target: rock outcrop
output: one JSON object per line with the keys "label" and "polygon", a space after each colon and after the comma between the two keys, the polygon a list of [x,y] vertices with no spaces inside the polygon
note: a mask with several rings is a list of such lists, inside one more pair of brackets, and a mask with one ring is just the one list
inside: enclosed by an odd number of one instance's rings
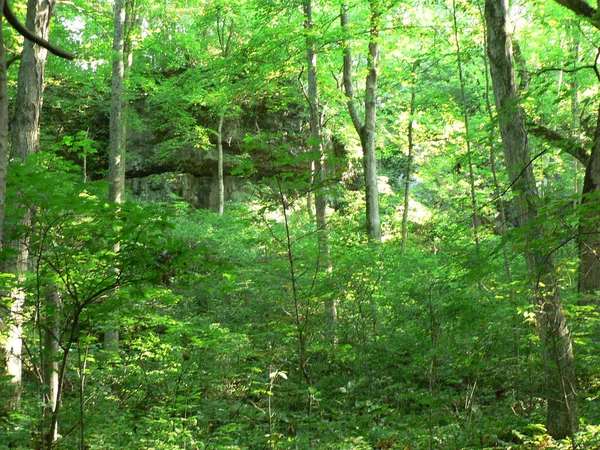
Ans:
{"label": "rock outcrop", "polygon": [[[208,131],[201,145],[165,145],[167,139],[142,126],[139,130],[128,130],[128,141],[127,186],[135,196],[148,201],[185,201],[199,208],[217,210],[218,203],[216,135],[209,130],[216,128],[209,120],[200,118],[199,123]],[[242,201],[251,195],[252,183],[283,170],[279,159],[282,153],[294,162],[285,169],[308,174],[309,163],[297,157],[305,151],[305,133],[307,125],[303,112],[278,111],[271,112],[264,108],[255,108],[244,117],[226,120],[223,129],[225,201]],[[247,172],[236,175],[242,165],[251,168]]]}

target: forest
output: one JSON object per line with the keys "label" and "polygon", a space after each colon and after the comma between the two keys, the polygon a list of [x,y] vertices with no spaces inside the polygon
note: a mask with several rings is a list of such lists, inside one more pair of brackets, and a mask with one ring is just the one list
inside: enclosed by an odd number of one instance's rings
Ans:
{"label": "forest", "polygon": [[0,0],[0,449],[232,449],[600,449],[600,7],[581,0]]}

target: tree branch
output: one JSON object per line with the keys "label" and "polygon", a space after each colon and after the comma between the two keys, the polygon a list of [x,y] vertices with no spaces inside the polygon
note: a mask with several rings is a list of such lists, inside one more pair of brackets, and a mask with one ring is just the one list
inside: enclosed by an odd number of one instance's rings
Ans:
{"label": "tree branch", "polygon": [[527,126],[528,131],[535,136],[543,138],[550,143],[554,144],[559,148],[577,159],[585,166],[588,164],[590,156],[588,151],[581,141],[565,136],[558,132],[536,123],[528,123]]}
{"label": "tree branch", "polygon": [[535,72],[536,76],[547,72],[556,71],[561,71],[567,73],[574,73],[579,71],[582,70],[590,69],[595,70],[597,66],[593,65],[582,65],[584,66],[579,66],[575,68],[571,69],[564,68],[560,67],[552,67],[541,69]]}
{"label": "tree branch", "polygon": [[578,15],[587,18],[594,27],[600,29],[600,19],[598,15],[598,11],[589,4],[584,0],[554,0],[559,4],[569,9]]}
{"label": "tree branch", "polygon": [[347,98],[347,105],[354,127],[362,140],[362,131],[364,125],[360,117],[355,103],[353,86],[352,81],[352,56],[349,43],[347,40],[348,18],[348,8],[347,3],[342,4],[341,21],[341,26],[344,36],[342,40],[343,52],[343,81],[344,91]]}
{"label": "tree branch", "polygon": [[12,64],[19,60],[21,60],[22,55],[20,53],[14,55],[8,59],[7,58],[6,65],[6,69],[8,70]]}
{"label": "tree branch", "polygon": [[20,34],[27,39],[51,52],[51,53],[64,59],[71,60],[75,59],[75,55],[65,51],[55,46],[49,42],[35,35],[24,26],[15,15],[11,8],[8,0],[5,0],[4,4],[3,13],[9,24]]}

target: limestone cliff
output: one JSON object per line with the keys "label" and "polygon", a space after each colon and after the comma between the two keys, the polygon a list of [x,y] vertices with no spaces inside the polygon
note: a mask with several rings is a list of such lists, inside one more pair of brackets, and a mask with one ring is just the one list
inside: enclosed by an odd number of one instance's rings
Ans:
{"label": "limestone cliff", "polygon": [[[127,186],[136,197],[150,201],[183,200],[199,208],[217,210],[217,165],[216,136],[214,132],[216,118],[202,117],[199,120],[200,128],[206,131],[204,139],[199,139],[198,144],[192,144],[183,139],[176,143],[163,133],[157,133],[144,124],[128,131]],[[278,152],[283,152],[295,159],[292,171],[308,173],[308,163],[294,157],[305,152],[307,124],[304,112],[299,108],[295,111],[269,111],[265,106],[248,111],[240,117],[225,119],[223,131],[225,201],[241,201],[252,193],[252,183],[269,176],[282,169],[276,161]],[[242,163],[252,169],[246,173],[238,174]]]}

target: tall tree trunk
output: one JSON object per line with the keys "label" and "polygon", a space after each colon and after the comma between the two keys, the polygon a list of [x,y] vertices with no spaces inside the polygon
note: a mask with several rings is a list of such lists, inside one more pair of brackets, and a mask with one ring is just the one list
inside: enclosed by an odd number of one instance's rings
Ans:
{"label": "tall tree trunk", "polygon": [[457,14],[456,1],[453,0],[452,19],[453,17],[453,31],[456,47],[457,66],[459,75],[461,94],[461,108],[463,115],[465,130],[465,138],[468,161],[471,202],[472,211],[471,212],[471,219],[473,230],[474,242],[478,253],[479,251],[479,239],[477,227],[477,200],[475,186],[474,172],[472,158],[472,153],[470,137],[469,114],[467,106],[466,85],[463,69],[462,55],[461,50]]}
{"label": "tall tree trunk", "polygon": [[3,249],[4,225],[4,220],[6,200],[7,167],[8,155],[8,121],[9,119],[8,112],[7,78],[6,63],[6,54],[4,45],[2,12],[4,8],[4,0],[0,0],[0,249]]}
{"label": "tall tree trunk", "polygon": [[573,349],[571,337],[562,308],[552,258],[532,242],[537,236],[543,236],[543,227],[538,220],[537,203],[539,199],[532,166],[527,134],[525,130],[523,115],[519,102],[515,76],[511,40],[507,32],[508,12],[508,0],[485,0],[485,14],[487,26],[487,42],[494,93],[507,170],[511,184],[518,225],[528,231],[525,257],[533,283],[534,299],[543,354],[546,365],[547,399],[548,405],[547,428],[549,434],[556,438],[573,437],[577,427],[577,400],[575,384]]}
{"label": "tall tree trunk", "polygon": [[116,0],[114,6],[114,28],[112,74],[110,125],[109,123],[110,138],[109,163],[109,201],[117,203],[121,203],[124,189],[125,179],[125,130],[123,116],[123,103],[124,65],[124,36],[125,14],[124,0]]}
{"label": "tall tree trunk", "polygon": [[[30,155],[37,152],[39,144],[39,132],[42,104],[47,50],[28,40],[24,41],[18,76],[17,94],[12,129],[11,156],[24,164]],[[26,299],[23,287],[17,286],[11,294],[11,317],[6,352],[7,356],[6,365],[6,373],[12,376],[13,386],[9,405],[16,410],[20,405],[21,365],[23,309]],[[44,40],[48,39],[51,16],[54,10],[55,0],[28,0],[26,23],[26,27]],[[10,243],[17,255],[10,270],[17,275],[18,284],[23,282],[28,269],[29,255],[29,240],[20,236],[16,241]],[[26,211],[19,221],[22,229],[28,228],[31,224],[32,211]]]}
{"label": "tall tree trunk", "polygon": [[[3,22],[2,13],[4,4],[4,0],[0,0],[0,250],[4,249],[3,233],[4,235],[4,221],[6,201],[7,173],[8,149],[8,106],[7,83],[6,56],[3,35]],[[0,318],[0,375],[6,375],[7,339],[7,326],[5,322],[6,317],[3,312]],[[0,403],[6,406],[1,406],[2,410],[7,408],[8,399],[10,398],[10,393],[0,392]]]}
{"label": "tall tree trunk", "polygon": [[[364,105],[365,109],[365,115],[364,124],[360,117],[355,103],[352,76],[352,65],[353,61],[350,46],[345,35],[343,45],[344,54],[343,61],[343,81],[348,109],[354,126],[360,138],[363,154],[363,161],[366,203],[366,216],[367,228],[370,239],[374,241],[381,241],[381,230],[377,178],[377,162],[375,148],[375,139],[377,88],[379,53],[379,29],[381,12],[377,0],[370,0],[370,23],[367,61],[368,74],[366,80]],[[348,34],[348,6],[345,1],[342,6],[341,17],[341,26],[344,34]]]}
{"label": "tall tree trunk", "polygon": [[[224,166],[222,140],[223,140],[222,131],[224,121],[227,110],[226,102],[220,109],[217,130],[217,140],[218,166],[217,170],[218,196],[217,207],[219,215],[223,215],[224,211],[225,198],[224,175]],[[217,35],[220,47],[221,57],[225,60],[229,55],[231,48],[231,42],[235,32],[233,18],[230,18],[229,23],[226,15],[222,17],[220,9],[217,15]]]}
{"label": "tall tree trunk", "polygon": [[377,0],[371,0],[369,4],[371,9],[371,19],[369,37],[368,73],[366,81],[365,96],[365,122],[363,132],[363,143],[367,214],[367,223],[369,235],[373,241],[381,241],[381,231],[377,177],[377,163],[375,147],[375,138],[378,67],[379,61],[379,31],[380,13]]}
{"label": "tall tree trunk", "polygon": [[[116,203],[121,203],[125,185],[125,129],[123,117],[123,95],[124,73],[125,69],[124,58],[125,8],[124,0],[115,0],[114,9],[114,28],[112,74],[110,126],[109,177],[109,201]],[[117,326],[106,330],[104,338],[104,348],[109,351],[118,349],[119,339],[119,332]],[[120,247],[117,243],[114,250],[117,254]]]}
{"label": "tall tree trunk", "polygon": [[[572,128],[574,132],[578,132],[580,125],[580,118],[579,120],[580,108],[578,90],[579,90],[578,75],[577,71],[580,49],[580,42],[576,25],[572,22],[570,27],[572,35],[572,50],[571,48],[573,67],[574,71],[571,75],[571,110],[573,123],[572,124]],[[579,181],[579,175],[580,167],[579,162],[576,158],[574,161],[574,193],[576,197],[581,196],[581,187]],[[576,199],[573,206],[577,206],[578,202]]]}
{"label": "tall tree trunk", "polygon": [[[12,129],[11,156],[25,162],[28,156],[37,152],[39,144],[39,133],[47,53],[46,49],[28,40],[24,40],[18,78],[17,96],[14,117],[12,123]],[[26,23],[27,28],[43,39],[48,40],[50,23],[56,0],[28,0]]]}
{"label": "tall tree trunk", "polygon": [[408,143],[407,164],[405,176],[404,207],[402,221],[402,232],[401,251],[404,255],[406,251],[406,247],[408,236],[408,223],[410,200],[410,193],[412,170],[414,155],[414,131],[416,104],[416,83],[418,62],[415,62],[413,69],[413,83],[411,89],[411,96],[410,113],[407,133],[408,135]]}
{"label": "tall tree trunk", "polygon": [[224,183],[223,160],[222,132],[224,119],[224,115],[220,114],[218,119],[217,136],[218,171],[217,175],[218,189],[218,215],[222,216],[224,212],[225,194]]}
{"label": "tall tree trunk", "polygon": [[[303,5],[305,20],[308,72],[308,98],[310,110],[310,144],[316,151],[318,158],[314,162],[314,173],[313,184],[315,188],[315,209],[318,241],[319,247],[319,266],[324,269],[330,276],[333,270],[329,249],[326,212],[326,197],[323,191],[326,175],[325,153],[322,134],[322,119],[319,102],[317,75],[317,56],[314,43],[313,26],[312,0],[304,0]],[[332,332],[337,320],[337,305],[335,300],[327,296],[324,305],[328,315],[329,327]],[[335,343],[335,334],[333,338]]]}

